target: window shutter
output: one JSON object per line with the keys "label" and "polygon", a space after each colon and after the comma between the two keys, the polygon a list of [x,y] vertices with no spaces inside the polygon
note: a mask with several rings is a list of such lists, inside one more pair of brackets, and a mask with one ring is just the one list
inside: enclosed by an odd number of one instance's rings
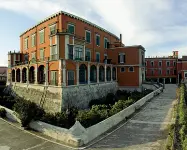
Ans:
{"label": "window shutter", "polygon": [[118,55],[118,63],[120,63],[120,55]]}

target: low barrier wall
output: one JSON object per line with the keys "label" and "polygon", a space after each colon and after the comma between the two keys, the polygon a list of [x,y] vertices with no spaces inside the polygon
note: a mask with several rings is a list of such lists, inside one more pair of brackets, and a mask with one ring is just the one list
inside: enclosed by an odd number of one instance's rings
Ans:
{"label": "low barrier wall", "polygon": [[[134,112],[142,106],[149,100],[163,91],[163,87],[160,87],[160,88],[147,95],[130,106],[121,111],[114,115],[92,126],[88,128],[84,128],[80,123],[79,121],[75,121],[77,122],[69,129],[62,128],[58,127],[39,121],[34,121],[29,124],[29,126],[33,129],[42,133],[48,136],[64,142],[65,143],[72,146],[79,147],[85,144],[86,144],[94,139],[104,133],[111,128],[115,126],[126,118],[133,114]],[[14,115],[14,112],[10,110],[7,111],[12,115],[13,113]],[[9,113],[7,113],[7,116],[9,116]]]}
{"label": "low barrier wall", "polygon": [[18,118],[18,114],[16,112],[9,109],[0,105],[0,108],[4,108],[6,111],[6,117],[12,121],[21,123],[21,120]]}

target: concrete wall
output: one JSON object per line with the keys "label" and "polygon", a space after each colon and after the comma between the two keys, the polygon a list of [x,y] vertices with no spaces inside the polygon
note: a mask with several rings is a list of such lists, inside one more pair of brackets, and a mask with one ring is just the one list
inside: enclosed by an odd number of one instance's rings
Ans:
{"label": "concrete wall", "polygon": [[62,91],[62,96],[63,102],[62,106],[67,106],[68,104],[71,106],[75,106],[82,109],[88,108],[89,101],[90,102],[92,99],[96,99],[105,96],[109,93],[115,93],[118,89],[118,87],[117,82],[108,82],[106,83],[93,84],[85,85],[74,86],[64,87]]}
{"label": "concrete wall", "polygon": [[48,112],[52,112],[52,113],[56,112],[60,112],[61,110],[61,106],[62,98],[61,94],[62,88],[58,87],[53,87],[49,86],[45,88],[45,86],[41,85],[35,85],[29,84],[27,87],[27,84],[19,83],[14,83],[11,88],[9,88],[10,91],[11,89],[13,93],[19,95],[17,96],[23,97],[27,100],[29,100],[38,104],[42,103],[44,105],[40,105]]}

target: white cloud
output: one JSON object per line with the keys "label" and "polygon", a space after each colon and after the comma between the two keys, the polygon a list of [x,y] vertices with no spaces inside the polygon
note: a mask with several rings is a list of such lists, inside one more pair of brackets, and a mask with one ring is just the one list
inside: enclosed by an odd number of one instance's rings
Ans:
{"label": "white cloud", "polygon": [[[63,10],[77,15],[95,23],[105,28],[119,36],[121,32],[123,35],[123,41],[125,45],[135,45],[139,44],[143,45],[146,49],[148,54],[155,55],[162,55],[171,54],[173,50],[177,48],[181,54],[185,54],[185,48],[187,48],[187,42],[184,40],[187,39],[187,28],[186,24],[187,20],[185,15],[187,12],[186,6],[186,2],[181,1],[177,3],[173,1],[169,0],[114,0],[116,1],[110,0],[58,0],[0,0],[0,9],[5,9],[13,11],[20,13],[23,13],[29,17],[38,21],[58,11]],[[174,47],[172,43],[177,43]],[[182,43],[182,46],[178,45],[178,43]],[[161,46],[166,45],[163,47]]]}

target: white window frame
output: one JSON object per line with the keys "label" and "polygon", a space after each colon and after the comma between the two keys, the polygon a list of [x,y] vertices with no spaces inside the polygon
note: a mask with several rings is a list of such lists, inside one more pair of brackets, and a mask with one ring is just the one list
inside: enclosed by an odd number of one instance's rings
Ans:
{"label": "white window frame", "polygon": [[[125,72],[125,67],[121,67],[120,70],[120,72]],[[124,71],[122,71],[122,68],[124,68]]]}
{"label": "white window frame", "polygon": [[74,28],[74,33],[72,34],[75,34],[75,24],[71,23],[68,23],[67,25],[67,31],[69,27],[68,26],[73,26]]}
{"label": "white window frame", "polygon": [[27,36],[24,40],[24,49],[27,50],[28,48],[28,38]]}
{"label": "white window frame", "polygon": [[[166,62],[166,66],[169,67],[170,65],[170,61],[167,61]],[[167,65],[168,63],[169,62],[169,66]]]}
{"label": "white window frame", "polygon": [[[151,61],[151,67],[154,67],[154,61]],[[153,66],[152,64],[153,62]]]}
{"label": "white window frame", "polygon": [[[134,67],[132,66],[131,65],[128,69],[128,72],[134,72]],[[133,68],[133,71],[130,71],[131,66]]]}
{"label": "white window frame", "polygon": [[125,53],[119,53],[120,57],[120,63],[125,63],[124,58]]}
{"label": "white window frame", "polygon": [[85,58],[86,56],[87,51],[89,51],[90,55],[90,60],[88,61],[91,61],[91,49],[87,48],[86,47],[85,54]]}
{"label": "white window frame", "polygon": [[[52,45],[50,48],[50,59],[53,60],[57,60],[58,58],[57,45]],[[54,51],[53,46],[54,48],[55,46],[55,54]],[[54,56],[55,56],[55,57],[54,58]]]}
{"label": "white window frame", "polygon": [[107,40],[107,43],[108,41],[109,43],[108,38],[104,37],[104,48],[107,49],[107,45],[105,45],[105,40]]}
{"label": "white window frame", "polygon": [[51,29],[54,28],[55,28],[55,32],[56,32],[56,24],[51,25],[49,27],[50,31],[50,35],[51,35],[55,34],[56,33],[51,34]]}
{"label": "white window frame", "polygon": [[[36,34],[35,33],[31,35],[31,43],[32,47],[35,47],[36,45]],[[35,37],[35,38],[34,39],[34,37]]]}
{"label": "white window frame", "polygon": [[[91,31],[87,30],[85,30],[85,37],[86,43],[90,43],[89,44],[92,42],[91,37]],[[89,32],[90,34],[90,42],[87,42],[87,38],[86,33]]]}
{"label": "white window frame", "polygon": [[[167,69],[167,73],[166,71],[167,75],[171,75],[170,74],[170,69]],[[169,70],[169,74],[168,73]]]}
{"label": "white window frame", "polygon": [[[96,61],[99,62],[100,62],[100,52],[96,52]],[[99,61],[97,61],[97,54],[99,54]]]}
{"label": "white window frame", "polygon": [[[173,66],[175,66],[176,66],[176,61],[173,61]],[[174,65],[174,64],[175,64],[175,65]]]}
{"label": "white window frame", "polygon": [[[98,34],[96,34],[96,45],[99,46],[100,46],[100,35]],[[99,45],[97,45],[97,35],[99,38]]]}
{"label": "white window frame", "polygon": [[[39,43],[41,44],[45,43],[45,33],[44,29],[43,29],[39,31]],[[41,38],[41,33],[43,33],[43,43],[40,38]]]}
{"label": "white window frame", "polygon": [[[45,53],[44,48],[40,48],[40,60],[42,60],[43,61],[45,57]],[[43,57],[41,57],[41,50],[43,54]]]}

